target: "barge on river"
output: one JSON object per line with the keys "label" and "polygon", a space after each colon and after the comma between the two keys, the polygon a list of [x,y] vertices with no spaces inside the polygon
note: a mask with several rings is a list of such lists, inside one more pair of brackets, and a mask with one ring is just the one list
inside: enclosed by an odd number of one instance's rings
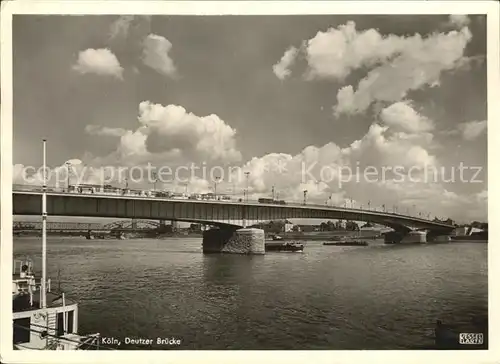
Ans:
{"label": "barge on river", "polygon": [[304,245],[298,242],[288,241],[286,242],[265,242],[265,251],[274,251],[295,252],[303,252],[304,246]]}

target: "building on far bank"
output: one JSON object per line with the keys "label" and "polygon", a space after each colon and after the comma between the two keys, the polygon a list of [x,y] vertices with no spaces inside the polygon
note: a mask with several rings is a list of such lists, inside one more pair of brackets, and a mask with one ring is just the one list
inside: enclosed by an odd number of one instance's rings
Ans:
{"label": "building on far bank", "polygon": [[470,226],[465,226],[463,227],[458,227],[453,230],[452,235],[457,236],[467,236],[479,233],[485,230],[477,228]]}

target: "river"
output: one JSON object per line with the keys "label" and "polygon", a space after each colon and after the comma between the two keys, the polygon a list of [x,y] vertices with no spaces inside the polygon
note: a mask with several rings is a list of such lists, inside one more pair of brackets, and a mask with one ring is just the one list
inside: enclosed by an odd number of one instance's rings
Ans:
{"label": "river", "polygon": [[[436,319],[458,325],[467,325],[476,316],[486,317],[488,308],[487,243],[458,243],[396,246],[376,242],[366,247],[323,246],[320,242],[307,242],[304,253],[268,253],[264,256],[202,255],[200,239],[87,240],[76,238],[48,237],[48,274],[52,279],[52,286],[60,285],[70,298],[79,302],[79,331],[83,333],[100,332],[104,337],[125,338],[151,338],[155,341],[152,346],[122,344],[120,348],[141,349],[359,349],[409,349],[433,345],[432,332]],[[14,258],[31,257],[40,271],[41,238],[20,238],[14,240]],[[157,337],[180,340],[175,346],[156,345]]]}

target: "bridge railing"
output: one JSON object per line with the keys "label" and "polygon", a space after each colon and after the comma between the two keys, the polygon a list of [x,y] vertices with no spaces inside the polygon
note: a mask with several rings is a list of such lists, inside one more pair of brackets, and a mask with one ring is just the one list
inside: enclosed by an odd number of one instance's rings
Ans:
{"label": "bridge railing", "polygon": [[[49,193],[54,193],[74,195],[79,195],[86,194],[102,196],[126,196],[137,197],[158,198],[170,200],[198,200],[229,204],[234,203],[240,204],[263,205],[257,200],[231,196],[233,198],[229,200],[217,199],[200,199],[198,198],[194,199],[186,195],[182,196],[168,195],[170,194],[160,191],[148,191],[137,189],[113,188],[93,188],[85,186],[82,187],[74,186],[68,189],[67,187],[60,187],[48,186],[46,190]],[[362,214],[365,213],[377,213],[384,214],[406,219],[417,220],[424,222],[431,222],[445,224],[447,222],[430,220],[420,217],[402,214],[392,211],[373,209],[366,209],[338,206],[331,204],[320,204],[312,202],[297,201],[289,200],[282,204],[277,204],[277,206],[299,207],[309,206],[307,207],[318,207],[324,209],[331,209],[340,210]],[[42,186],[30,185],[13,184],[13,192],[42,192]]]}

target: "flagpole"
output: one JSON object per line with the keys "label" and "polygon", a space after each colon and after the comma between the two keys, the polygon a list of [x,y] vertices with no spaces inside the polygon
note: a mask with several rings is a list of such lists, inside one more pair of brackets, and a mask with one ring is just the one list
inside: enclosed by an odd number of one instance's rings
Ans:
{"label": "flagpole", "polygon": [[40,302],[42,308],[46,308],[46,231],[47,209],[46,203],[47,198],[46,193],[47,188],[46,161],[46,141],[47,140],[43,139],[43,172],[42,207],[42,276]]}

